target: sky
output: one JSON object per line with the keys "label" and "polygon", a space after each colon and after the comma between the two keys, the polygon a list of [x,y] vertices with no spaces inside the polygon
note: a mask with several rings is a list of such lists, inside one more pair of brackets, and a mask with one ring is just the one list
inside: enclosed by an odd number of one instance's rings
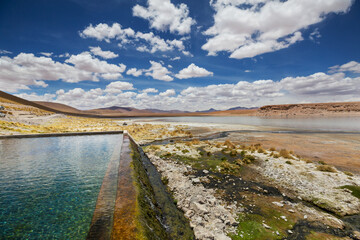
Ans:
{"label": "sky", "polygon": [[30,100],[59,102],[81,109],[90,109],[114,106],[133,107],[140,109],[183,110],[189,111],[206,110],[210,108],[222,110],[234,107],[256,107],[273,104],[323,102],[360,101],[360,0],[117,0],[104,0],[100,1],[86,0],[0,0],[0,90]]}

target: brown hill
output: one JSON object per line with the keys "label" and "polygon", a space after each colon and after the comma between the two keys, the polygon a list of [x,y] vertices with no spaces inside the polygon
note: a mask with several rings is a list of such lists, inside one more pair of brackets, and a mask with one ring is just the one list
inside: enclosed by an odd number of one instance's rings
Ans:
{"label": "brown hill", "polygon": [[122,115],[126,114],[131,115],[151,114],[153,112],[146,110],[140,110],[135,108],[129,107],[125,107],[111,106],[113,107],[95,109],[89,110],[85,110],[82,112],[90,114],[96,114],[105,116],[118,115]]}
{"label": "brown hill", "polygon": [[360,116],[360,102],[337,102],[333,103],[322,103],[300,104],[273,105],[262,106],[258,109],[257,114],[258,116],[267,117],[293,117],[316,116],[323,116],[327,117],[336,116]]}
{"label": "brown hill", "polygon": [[51,102],[37,101],[33,101],[33,102],[41,105],[45,107],[48,107],[55,110],[63,112],[75,113],[79,113],[80,114],[84,112],[82,111],[77,109],[70,106],[64,104]]}

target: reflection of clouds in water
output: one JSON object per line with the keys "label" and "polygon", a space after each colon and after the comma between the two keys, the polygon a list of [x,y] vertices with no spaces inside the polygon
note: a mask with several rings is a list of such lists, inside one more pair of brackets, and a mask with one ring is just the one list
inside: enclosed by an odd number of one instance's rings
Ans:
{"label": "reflection of clouds in water", "polygon": [[262,118],[254,116],[237,116],[215,117],[205,117],[172,117],[156,118],[164,121],[180,122],[207,123],[230,124],[234,124],[256,126],[264,126],[284,128],[292,128],[292,130],[301,130],[324,131],[346,131],[353,131],[360,132],[360,117],[345,117],[323,118],[293,118],[281,119]]}

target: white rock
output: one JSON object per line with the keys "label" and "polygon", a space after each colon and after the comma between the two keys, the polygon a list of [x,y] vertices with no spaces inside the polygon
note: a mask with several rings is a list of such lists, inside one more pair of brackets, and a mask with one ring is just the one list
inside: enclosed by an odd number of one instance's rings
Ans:
{"label": "white rock", "polygon": [[282,207],[284,206],[284,204],[279,202],[272,202],[273,204],[277,206]]}
{"label": "white rock", "polygon": [[270,229],[272,228],[268,225],[264,223],[262,223],[263,227],[265,227],[266,229]]}

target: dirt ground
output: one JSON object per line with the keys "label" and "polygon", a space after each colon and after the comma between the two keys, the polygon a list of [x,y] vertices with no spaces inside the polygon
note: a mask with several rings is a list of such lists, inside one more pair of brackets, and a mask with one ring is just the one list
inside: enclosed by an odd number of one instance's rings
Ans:
{"label": "dirt ground", "polygon": [[270,133],[233,133],[228,137],[233,141],[239,141],[248,144],[254,144],[258,143],[262,144],[264,148],[269,148],[274,147],[279,150],[284,149],[291,150],[302,157],[314,161],[322,161],[328,164],[333,165],[342,170],[356,173],[360,173],[360,134],[314,134],[310,133],[304,134]]}

